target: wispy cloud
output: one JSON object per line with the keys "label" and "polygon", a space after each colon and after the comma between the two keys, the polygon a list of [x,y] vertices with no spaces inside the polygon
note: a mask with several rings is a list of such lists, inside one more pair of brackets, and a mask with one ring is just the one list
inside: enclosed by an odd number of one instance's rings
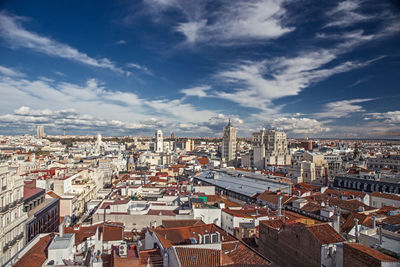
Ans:
{"label": "wispy cloud", "polygon": [[127,44],[127,41],[120,39],[122,40],[118,40],[117,42],[114,43],[117,45],[122,45]]}
{"label": "wispy cloud", "polygon": [[136,63],[127,63],[126,65],[127,67],[139,70],[149,75],[153,75],[152,71],[149,70],[146,66],[140,65]]}
{"label": "wispy cloud", "polygon": [[344,0],[346,1],[339,2],[337,6],[332,10],[327,13],[328,16],[332,18],[332,21],[325,25],[325,27],[345,27],[353,25],[357,23],[369,20],[374,19],[374,16],[362,14],[360,10],[359,10],[361,6],[364,1],[360,0]]}
{"label": "wispy cloud", "polygon": [[226,84],[234,90],[214,92],[214,96],[232,101],[241,105],[241,106],[267,110],[271,108],[271,104],[273,100],[283,97],[297,95],[300,91],[314,83],[318,82],[336,74],[345,72],[368,65],[378,59],[362,62],[353,62],[347,61],[327,68],[326,64],[331,62],[337,58],[336,50],[322,49],[318,51],[302,53],[295,57],[287,58],[277,58],[261,61],[245,61],[233,64],[231,68],[219,72],[216,76],[221,82]]}
{"label": "wispy cloud", "polygon": [[147,0],[150,9],[157,15],[161,12],[171,9],[178,10],[184,18],[185,22],[178,22],[174,27],[176,31],[184,35],[188,44],[203,43],[217,45],[228,45],[252,42],[259,40],[265,40],[277,38],[295,29],[285,25],[283,20],[286,12],[284,5],[285,0],[257,0],[221,1],[212,8],[207,7],[210,1],[160,0]]}
{"label": "wispy cloud", "polygon": [[332,102],[326,104],[323,111],[318,113],[316,113],[313,115],[319,118],[340,118],[345,117],[353,113],[365,112],[365,109],[360,105],[358,104],[371,101],[376,100],[372,98],[366,98],[364,99],[360,99],[344,100]]}
{"label": "wispy cloud", "polygon": [[50,38],[28,30],[23,27],[22,22],[27,19],[8,14],[3,11],[0,14],[0,37],[6,41],[11,48],[21,48],[30,49],[34,51],[54,57],[62,58],[70,60],[94,67],[108,69],[118,73],[129,75],[124,70],[118,67],[108,58],[101,58],[99,59],[93,58],[73,47]]}
{"label": "wispy cloud", "polygon": [[8,76],[23,76],[24,74],[19,71],[12,68],[7,67],[3,66],[0,65],[0,74],[2,74]]}
{"label": "wispy cloud", "polygon": [[212,87],[208,85],[201,85],[203,86],[198,86],[190,88],[184,89],[183,88],[180,92],[184,94],[186,96],[207,97],[207,91],[209,91]]}
{"label": "wispy cloud", "polygon": [[364,115],[367,116],[363,119],[368,120],[381,120],[389,124],[400,124],[400,110],[395,110],[397,111],[391,111],[379,113],[370,113]]}

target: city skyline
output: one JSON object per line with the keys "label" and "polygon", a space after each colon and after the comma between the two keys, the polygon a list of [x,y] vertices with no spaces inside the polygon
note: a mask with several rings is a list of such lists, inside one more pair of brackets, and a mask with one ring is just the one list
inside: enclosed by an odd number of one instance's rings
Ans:
{"label": "city skyline", "polygon": [[399,55],[400,37],[399,5],[394,1],[381,2],[352,0],[336,1],[320,6],[311,1],[222,1],[217,4],[210,1],[144,0],[131,3],[127,1],[109,2],[97,0],[96,5],[74,1],[61,2],[45,1],[40,2],[4,1],[0,4],[0,94],[0,134],[14,134],[35,133],[38,125],[44,125],[47,134],[62,134],[66,128],[67,134],[142,135],[151,136],[157,128],[168,134],[173,132],[180,136],[220,136],[229,118],[238,130],[238,136],[248,136],[264,127],[272,127],[284,130],[289,137],[305,137],[392,138],[389,134],[400,133]]}

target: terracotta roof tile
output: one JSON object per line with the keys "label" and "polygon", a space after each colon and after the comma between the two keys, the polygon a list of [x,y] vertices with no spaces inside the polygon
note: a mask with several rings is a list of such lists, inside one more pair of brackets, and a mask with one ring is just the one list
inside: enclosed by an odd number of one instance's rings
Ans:
{"label": "terracotta roof tile", "polygon": [[371,248],[359,243],[346,243],[348,244],[344,244],[344,253],[350,253],[354,255],[355,257],[360,258],[365,262],[369,262],[374,263],[373,259],[380,260],[378,261],[385,262],[400,262],[399,260],[382,253],[372,248]]}
{"label": "terracotta roof tile", "polygon": [[400,197],[399,195],[391,194],[376,192],[372,192],[370,195],[374,197],[384,198],[389,199],[400,201]]}
{"label": "terracotta roof tile", "polygon": [[169,241],[171,245],[191,244],[190,238],[198,239],[198,234],[203,235],[207,233],[211,234],[212,233],[219,232],[221,235],[221,240],[228,241],[232,241],[236,239],[227,233],[223,230],[217,226],[213,224],[205,224],[203,225],[199,225],[187,227],[181,227],[165,229],[154,229],[158,236],[162,237],[164,239]]}
{"label": "terracotta roof tile", "polygon": [[347,241],[328,224],[317,224],[315,225],[307,225],[306,227],[309,232],[311,232],[314,237],[322,244],[328,244],[344,242]]}
{"label": "terracotta roof tile", "polygon": [[204,225],[204,223],[202,220],[198,219],[188,219],[186,220],[162,220],[162,226],[165,228],[171,228],[182,227],[200,225]]}
{"label": "terracotta roof tile", "polygon": [[43,263],[47,260],[47,250],[49,245],[52,240],[53,234],[49,234],[41,238],[40,239],[22,258],[18,260],[18,262],[13,266],[20,267],[41,267]]}
{"label": "terracotta roof tile", "polygon": [[213,249],[197,248],[179,247],[175,247],[176,253],[181,263],[181,267],[189,266],[193,267],[216,266],[220,266],[221,253],[220,250]]}

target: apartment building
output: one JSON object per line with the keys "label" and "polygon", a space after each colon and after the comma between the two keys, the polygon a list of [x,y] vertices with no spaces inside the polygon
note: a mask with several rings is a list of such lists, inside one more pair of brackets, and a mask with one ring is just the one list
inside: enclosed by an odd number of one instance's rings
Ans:
{"label": "apartment building", "polygon": [[24,224],[28,217],[26,212],[24,212],[24,185],[23,178],[17,174],[16,168],[11,168],[7,161],[0,161],[0,249],[0,265],[2,266],[14,256],[24,245]]}

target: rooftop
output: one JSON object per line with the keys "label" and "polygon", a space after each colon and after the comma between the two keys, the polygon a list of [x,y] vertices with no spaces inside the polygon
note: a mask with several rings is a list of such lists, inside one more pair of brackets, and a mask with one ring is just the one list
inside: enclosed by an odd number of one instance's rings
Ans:
{"label": "rooftop", "polygon": [[218,172],[218,178],[214,179],[209,177],[209,171],[206,171],[195,177],[199,178],[198,179],[219,187],[245,195],[250,197],[258,193],[259,194],[270,188],[271,191],[288,190],[287,185],[276,182],[264,180],[254,179],[248,178],[243,176],[239,177],[233,176],[223,172]]}

